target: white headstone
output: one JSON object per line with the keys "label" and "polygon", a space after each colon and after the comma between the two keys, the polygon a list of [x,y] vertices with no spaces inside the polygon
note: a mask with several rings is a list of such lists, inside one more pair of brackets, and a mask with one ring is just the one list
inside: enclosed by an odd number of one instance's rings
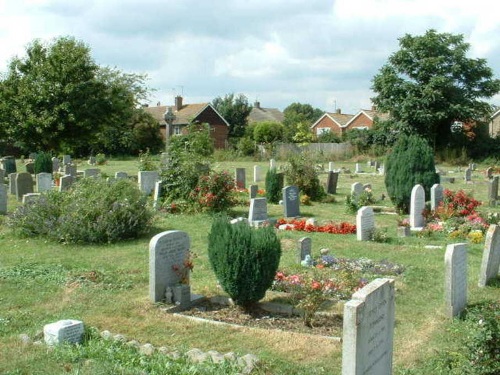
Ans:
{"label": "white headstone", "polygon": [[253,180],[255,184],[261,180],[261,167],[258,165],[254,165],[254,178]]}
{"label": "white headstone", "polygon": [[47,191],[52,189],[52,174],[43,172],[39,173],[35,176],[36,180],[37,192],[41,193],[42,192]]}
{"label": "white headstone", "polygon": [[138,174],[138,182],[140,190],[145,194],[148,195],[152,193],[154,189],[156,181],[158,180],[159,174],[157,171],[139,171]]}
{"label": "white headstone", "polygon": [[164,300],[167,287],[172,287],[178,285],[181,280],[179,274],[175,272],[175,267],[182,267],[188,255],[190,247],[190,239],[187,233],[179,230],[173,230],[160,233],[154,236],[151,240],[149,246],[149,287],[150,285],[149,295],[152,302],[160,302]]}
{"label": "white headstone", "polygon": [[443,194],[444,190],[441,184],[434,184],[431,188],[430,192],[431,196],[431,210],[435,210],[443,200]]}
{"label": "white headstone", "polygon": [[248,220],[251,224],[255,222],[260,222],[268,220],[267,205],[267,198],[252,198],[250,201],[250,206]]}
{"label": "white headstone", "polygon": [[355,173],[361,173],[363,172],[361,166],[361,164],[360,163],[356,163],[355,166]]}
{"label": "white headstone", "polygon": [[82,321],[76,320],[61,320],[56,322],[45,325],[43,330],[44,334],[44,340],[46,344],[51,345],[56,345],[64,343],[72,343],[74,344],[82,342],[84,331],[84,326]]}
{"label": "white headstone", "polygon": [[334,170],[334,162],[329,162],[328,170],[329,172],[333,172]]}
{"label": "white headstone", "polygon": [[7,212],[7,200],[8,202],[7,193],[7,186],[1,182],[0,183],[0,214],[6,214]]}
{"label": "white headstone", "polygon": [[499,275],[500,261],[500,228],[496,225],[490,225],[486,235],[485,244],[483,252],[482,262],[481,264],[478,283],[479,287],[483,287],[487,285],[490,280],[495,278]]}
{"label": "white headstone", "polygon": [[275,159],[270,159],[270,169],[276,169],[276,163]]}
{"label": "white headstone", "polygon": [[153,195],[153,207],[154,209],[158,209],[161,202],[160,201],[161,195],[162,185],[161,181],[156,181]]}
{"label": "white headstone", "polygon": [[425,207],[425,192],[423,186],[419,184],[414,186],[411,192],[410,209],[410,227],[417,230],[425,226],[425,220],[423,214]]}
{"label": "white headstone", "polygon": [[448,245],[445,255],[445,296],[446,310],[449,317],[454,317],[460,314],[467,304],[467,253],[466,244],[462,243],[457,244],[452,244]]}
{"label": "white headstone", "polygon": [[393,340],[395,317],[394,279],[377,279],[353,294],[352,299],[344,305],[342,361],[342,375],[387,375],[392,374]]}
{"label": "white headstone", "polygon": [[357,241],[370,241],[373,236],[373,232],[375,228],[374,221],[374,213],[371,207],[364,206],[358,210],[356,218],[356,223]]}

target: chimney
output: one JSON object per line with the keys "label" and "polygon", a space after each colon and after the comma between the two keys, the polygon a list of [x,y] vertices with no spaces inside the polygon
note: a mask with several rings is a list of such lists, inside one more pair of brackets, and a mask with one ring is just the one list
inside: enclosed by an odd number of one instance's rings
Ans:
{"label": "chimney", "polygon": [[182,109],[183,103],[182,104],[183,99],[182,96],[176,96],[175,99],[175,110],[178,111],[181,109]]}
{"label": "chimney", "polygon": [[254,103],[254,107],[258,109],[260,109],[260,102],[259,101],[255,101]]}
{"label": "chimney", "polygon": [[341,110],[339,107],[337,110],[336,108],[336,113],[339,114],[341,114]]}
{"label": "chimney", "polygon": [[373,111],[377,111],[377,107],[374,105],[372,105],[371,110]]}

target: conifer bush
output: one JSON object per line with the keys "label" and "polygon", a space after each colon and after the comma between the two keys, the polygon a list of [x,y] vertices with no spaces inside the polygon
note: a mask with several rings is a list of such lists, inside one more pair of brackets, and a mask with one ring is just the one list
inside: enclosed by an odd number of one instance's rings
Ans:
{"label": "conifer bush", "polygon": [[410,206],[411,192],[414,186],[418,184],[422,185],[425,191],[426,197],[430,197],[430,189],[435,183],[439,183],[439,176],[435,170],[434,154],[432,149],[429,145],[426,140],[416,135],[401,135],[394,147],[392,151],[388,156],[385,165],[385,183],[388,194],[390,198],[397,210],[403,213],[408,213]]}
{"label": "conifer bush", "polygon": [[211,266],[224,291],[231,297],[236,304],[245,308],[257,302],[264,297],[266,292],[272,285],[279,263],[281,255],[281,244],[272,226],[257,229],[251,227],[245,222],[230,224],[224,215],[214,218],[208,240],[208,253]]}
{"label": "conifer bush", "polygon": [[52,173],[53,171],[52,157],[50,153],[43,152],[39,152],[36,156],[34,163],[34,173],[36,174],[44,172],[47,173]]}
{"label": "conifer bush", "polygon": [[268,170],[266,174],[265,183],[266,196],[267,200],[271,203],[278,204],[282,196],[282,190],[284,186],[284,175],[281,173],[279,173],[273,168]]}

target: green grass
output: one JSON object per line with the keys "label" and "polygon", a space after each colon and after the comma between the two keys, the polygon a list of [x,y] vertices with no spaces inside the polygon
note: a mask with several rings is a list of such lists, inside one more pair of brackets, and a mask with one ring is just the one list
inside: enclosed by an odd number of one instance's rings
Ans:
{"label": "green grass", "polygon": [[[195,347],[205,351],[216,350],[222,353],[233,351],[241,355],[252,352],[263,361],[258,374],[339,374],[341,366],[341,344],[323,338],[273,331],[256,331],[195,323],[165,313],[148,300],[148,247],[150,238],[159,232],[175,229],[187,231],[191,239],[192,251],[198,255],[191,281],[193,292],[210,296],[220,294],[215,277],[209,266],[207,254],[207,239],[212,217],[202,214],[165,216],[159,213],[149,234],[141,238],[110,245],[90,246],[63,245],[36,238],[17,238],[5,224],[5,220],[0,216],[0,374],[94,374],[115,373],[134,374],[146,369],[153,373],[161,360],[152,358],[142,362],[137,353],[95,340],[80,348],[65,348],[49,351],[43,346],[23,346],[18,338],[23,332],[36,337],[45,324],[61,319],[81,319],[89,327],[124,334],[127,338],[184,351]],[[394,354],[395,373],[403,373],[424,363],[434,352],[450,345],[449,337],[456,334],[444,313],[444,253],[447,244],[453,242],[442,235],[420,238],[416,236],[402,239],[396,238],[396,215],[376,213],[376,227],[387,228],[390,243],[358,242],[354,235],[337,235],[288,231],[278,233],[284,245],[280,268],[294,268],[296,240],[304,236],[312,237],[313,254],[318,255],[321,248],[329,248],[334,256],[353,258],[363,257],[378,260],[384,259],[406,266],[405,272],[396,278],[396,320]],[[344,200],[354,182],[371,183],[374,196],[378,199],[385,190],[382,176],[368,174],[352,176],[341,174],[335,203],[300,206],[303,217],[315,217],[318,221],[355,222],[355,215],[346,212]],[[500,300],[499,285],[480,289],[477,284],[483,245],[468,245],[469,287],[469,303],[485,299]],[[482,201],[486,200],[487,186],[482,173],[487,166],[478,166],[479,170],[473,174],[474,184],[464,185],[462,172],[453,174],[457,180],[455,184],[444,183],[445,188],[466,190]],[[215,162],[216,168],[233,172],[235,167],[247,167],[247,185],[253,181],[253,164],[262,165],[262,181],[257,182],[262,189],[268,162]],[[120,169],[134,176],[137,172],[137,160],[124,161],[111,159],[106,165],[97,167],[110,176]],[[231,368],[223,369],[194,367],[182,361],[170,364],[173,373],[233,373]],[[282,206],[269,204],[269,216],[277,218],[282,215]],[[234,209],[233,216],[247,216],[248,206],[241,206]],[[343,166],[354,172],[354,162],[338,162],[336,168]],[[9,196],[9,213],[19,204],[13,196]],[[387,199],[376,204],[391,209],[391,203]],[[424,245],[439,245],[441,249],[426,249]],[[78,169],[91,167],[82,162]],[[481,210],[499,210],[482,206]],[[321,180],[326,182],[326,174],[321,174]],[[446,165],[440,169],[452,170]],[[449,331],[449,336],[443,337],[443,333]]]}

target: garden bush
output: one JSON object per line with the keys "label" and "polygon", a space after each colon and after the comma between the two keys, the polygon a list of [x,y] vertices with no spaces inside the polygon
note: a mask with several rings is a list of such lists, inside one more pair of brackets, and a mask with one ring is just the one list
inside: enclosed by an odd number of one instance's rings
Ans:
{"label": "garden bush", "polygon": [[191,205],[196,211],[215,212],[220,212],[225,211],[237,204],[234,196],[235,182],[232,176],[231,177],[227,171],[211,171],[206,175],[202,175],[198,180],[198,182],[195,188],[190,194],[190,199]]}
{"label": "garden bush", "polygon": [[318,175],[315,169],[315,164],[311,157],[304,153],[296,155],[292,155],[289,159],[289,164],[286,169],[285,172],[286,179],[288,184],[297,186],[302,194],[309,196],[312,201],[318,201],[326,195],[324,190],[320,183]]}
{"label": "garden bush", "polygon": [[281,255],[281,247],[280,242],[273,228],[267,227],[256,229],[251,227],[245,222],[230,224],[226,216],[219,216],[213,221],[208,240],[208,255],[211,266],[224,291],[231,297],[236,304],[246,308],[257,302],[264,297],[266,292],[272,285],[279,263]]}
{"label": "garden bush", "polygon": [[13,228],[14,232],[27,236],[38,235],[68,243],[97,243],[116,242],[120,240],[137,237],[147,229],[153,215],[146,206],[146,199],[132,182],[125,180],[119,180],[112,182],[108,182],[102,179],[84,179],[74,184],[72,190],[65,192],[52,192],[44,193],[37,202],[21,206],[9,217],[8,224]]}
{"label": "garden bush", "polygon": [[282,196],[282,191],[284,183],[284,176],[282,173],[278,173],[275,168],[267,170],[265,181],[266,199],[271,203],[278,204]]}
{"label": "garden bush", "polygon": [[435,170],[434,155],[432,150],[425,139],[415,135],[401,135],[394,147],[392,151],[388,156],[385,165],[385,183],[388,194],[390,198],[397,210],[403,213],[408,213],[410,206],[411,192],[414,186],[418,184],[422,185],[425,191],[426,196],[430,197],[430,189],[432,185],[439,182],[439,176]]}
{"label": "garden bush", "polygon": [[34,163],[34,173],[36,174],[44,172],[45,173],[52,173],[53,171],[52,157],[50,153],[43,152],[39,152],[36,156]]}

